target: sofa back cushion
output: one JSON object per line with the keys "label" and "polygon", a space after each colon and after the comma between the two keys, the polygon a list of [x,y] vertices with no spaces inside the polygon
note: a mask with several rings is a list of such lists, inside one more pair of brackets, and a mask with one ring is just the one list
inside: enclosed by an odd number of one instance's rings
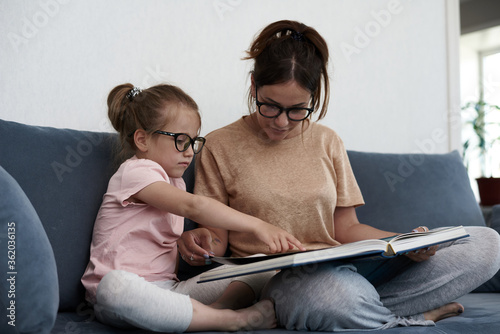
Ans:
{"label": "sofa back cushion", "polygon": [[75,311],[83,305],[84,290],[80,280],[88,262],[90,245],[94,221],[104,193],[113,170],[112,163],[112,156],[117,136],[106,133],[100,133],[32,126],[0,120],[0,133],[2,137],[2,145],[0,145],[0,164],[19,184],[26,194],[39,216],[54,251],[59,282],[60,310]]}
{"label": "sofa back cushion", "polygon": [[469,179],[459,153],[455,151],[447,154],[386,154],[349,151],[348,154],[353,170],[366,204],[356,209],[359,220],[364,223],[386,230],[397,232],[408,232],[422,224],[431,228],[456,225],[473,226],[484,226],[485,222],[471,188]]}

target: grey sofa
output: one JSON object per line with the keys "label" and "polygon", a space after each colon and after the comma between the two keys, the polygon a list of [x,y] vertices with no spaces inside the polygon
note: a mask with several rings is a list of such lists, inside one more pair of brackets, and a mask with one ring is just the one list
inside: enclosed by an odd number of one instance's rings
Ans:
{"label": "grey sofa", "polygon": [[[108,181],[114,170],[113,155],[117,136],[110,134],[32,126],[0,120],[1,143],[0,148],[0,266],[1,270],[0,299],[0,333],[145,333],[141,330],[124,331],[106,326],[95,320],[92,309],[84,300],[84,290],[80,280],[88,261],[93,223]],[[415,154],[381,154],[349,151],[349,156],[357,179],[367,204],[357,209],[360,220],[378,227],[404,233],[421,224],[431,227],[453,225],[485,225],[481,212],[473,196],[465,170],[457,152],[433,155]],[[500,333],[500,286],[499,278],[495,277],[476,291],[461,298],[466,310],[461,316],[443,320],[434,327],[391,328],[386,333]],[[208,268],[193,268],[181,262],[180,276],[186,278]],[[491,227],[500,226],[500,206],[493,208]],[[189,191],[193,184],[193,167],[189,168],[185,176]],[[270,331],[276,333],[287,332],[279,328]]]}

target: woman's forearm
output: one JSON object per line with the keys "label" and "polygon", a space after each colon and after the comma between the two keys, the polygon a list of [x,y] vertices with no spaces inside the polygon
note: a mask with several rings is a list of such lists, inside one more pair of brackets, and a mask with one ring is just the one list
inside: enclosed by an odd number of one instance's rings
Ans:
{"label": "woman's forearm", "polygon": [[365,224],[362,224],[358,221],[354,207],[337,207],[334,215],[335,233],[335,239],[341,243],[348,243],[361,240],[372,239],[378,238],[378,239],[387,237],[397,234],[395,233],[381,230]]}

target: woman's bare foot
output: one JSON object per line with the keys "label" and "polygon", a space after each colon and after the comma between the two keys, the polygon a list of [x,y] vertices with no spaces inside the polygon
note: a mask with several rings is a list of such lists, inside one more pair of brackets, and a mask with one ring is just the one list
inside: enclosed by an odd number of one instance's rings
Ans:
{"label": "woman's bare foot", "polygon": [[435,322],[445,319],[450,317],[457,316],[464,312],[464,307],[460,304],[456,302],[453,302],[442,306],[438,308],[424,313],[424,316],[426,320],[431,320]]}

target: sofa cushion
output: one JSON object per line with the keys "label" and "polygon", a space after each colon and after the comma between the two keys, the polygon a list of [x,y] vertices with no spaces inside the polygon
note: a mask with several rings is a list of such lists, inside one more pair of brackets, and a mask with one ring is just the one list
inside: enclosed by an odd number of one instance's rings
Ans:
{"label": "sofa cushion", "polygon": [[112,134],[33,126],[0,120],[0,131],[2,138],[0,149],[1,164],[17,181],[33,205],[44,227],[55,254],[59,282],[60,310],[76,311],[83,306],[84,289],[80,280],[88,262],[94,220],[113,170],[112,163],[112,155],[116,141],[116,136]]}
{"label": "sofa cushion", "polygon": [[462,225],[467,226],[485,226],[484,218],[472,191],[467,173],[459,153],[455,151],[447,154],[389,154],[349,151],[348,154],[353,170],[366,204],[356,209],[359,220],[364,223],[386,230],[397,232],[408,232],[417,227],[423,225],[433,228],[444,226]]}
{"label": "sofa cushion", "polygon": [[[397,232],[407,232],[420,225],[424,225],[430,228],[455,225],[474,226],[485,226],[484,218],[472,191],[467,173],[459,153],[455,151],[447,154],[390,154],[372,153],[349,151],[349,156],[355,176],[361,189],[366,204],[356,209],[359,220],[364,223],[386,230]],[[475,292],[500,292],[500,271],[491,279],[476,289]],[[492,225],[500,234],[500,205],[494,208],[492,216]]]}
{"label": "sofa cushion", "polygon": [[53,251],[38,216],[30,202],[16,181],[0,166],[0,197],[0,245],[2,257],[0,264],[2,275],[0,287],[0,303],[3,311],[0,326],[0,333],[49,333],[55,321],[59,304],[57,273]]}

